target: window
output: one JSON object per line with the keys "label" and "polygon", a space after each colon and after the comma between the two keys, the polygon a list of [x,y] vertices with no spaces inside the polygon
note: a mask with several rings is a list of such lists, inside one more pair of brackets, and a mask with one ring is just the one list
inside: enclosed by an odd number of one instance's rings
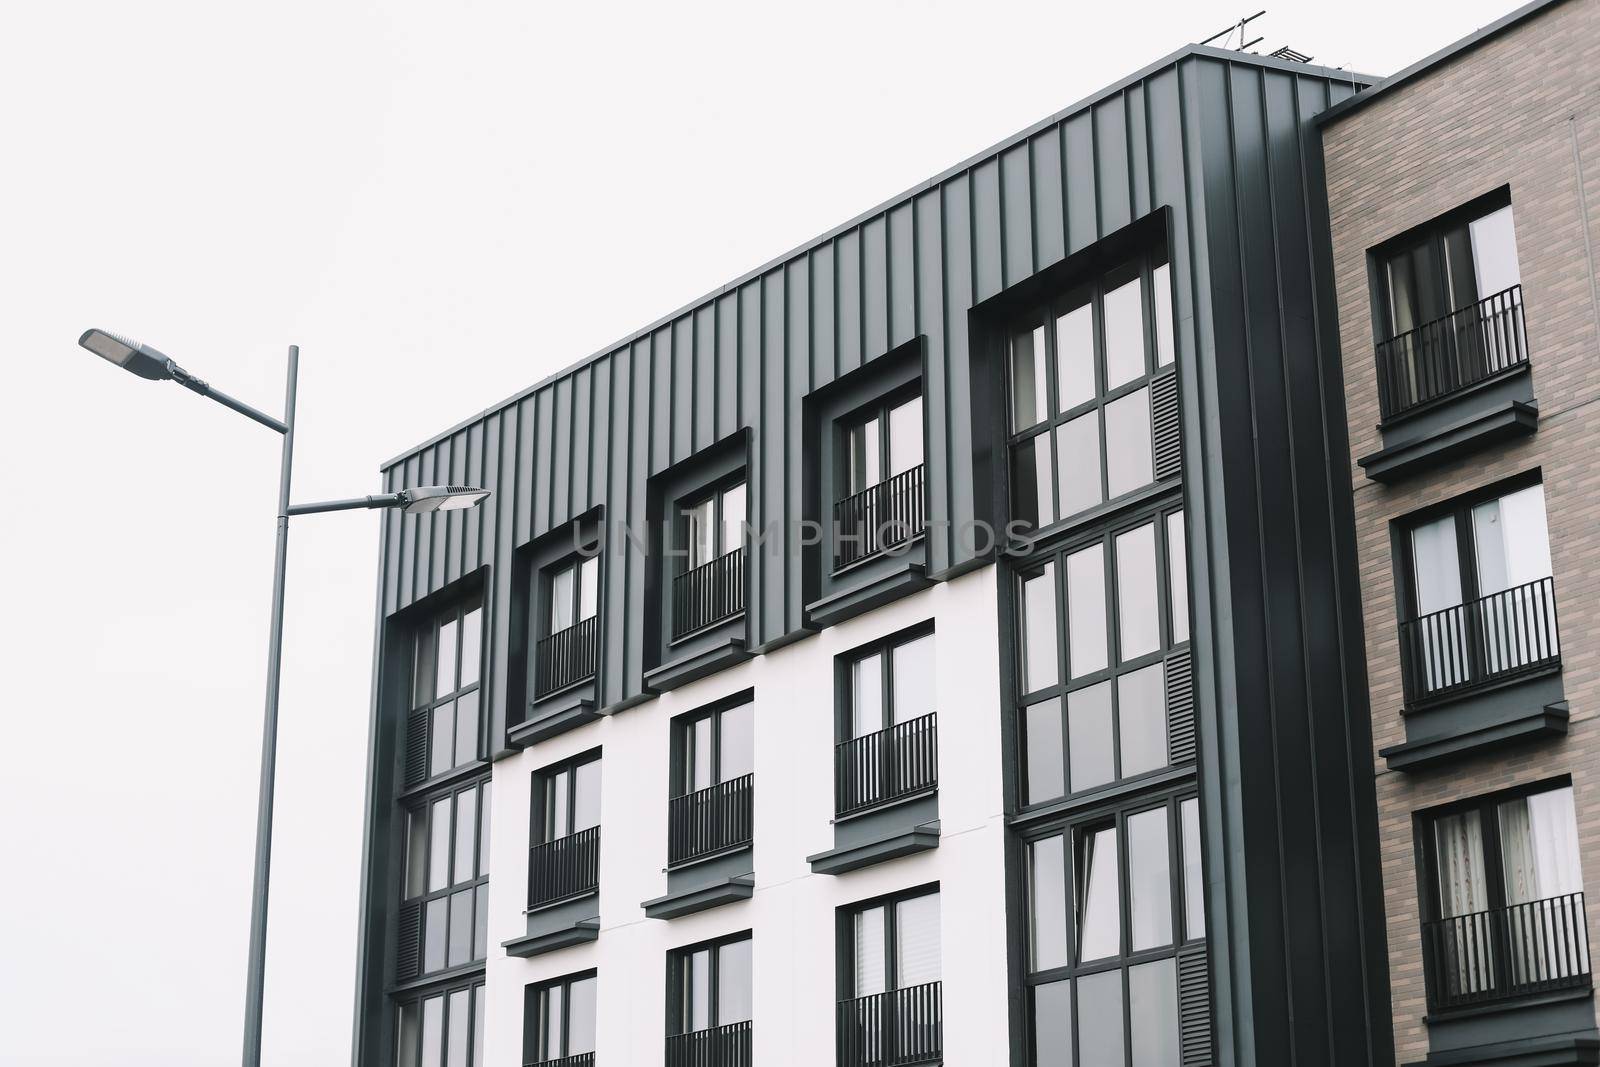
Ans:
{"label": "window", "polygon": [[413,753],[426,762],[408,761],[407,776],[410,783],[439,775],[480,758],[479,694],[482,660],[482,603],[476,598],[437,614],[420,628],[415,638],[411,709],[409,720]]}
{"label": "window", "polygon": [[1164,257],[1128,264],[1039,311],[1031,323],[1012,335],[1009,346],[1013,518],[1044,527],[1157,480],[1152,432],[1152,379],[1175,360],[1169,269]]}
{"label": "window", "polygon": [[934,788],[937,783],[937,751],[934,636],[926,627],[917,627],[851,653],[843,660],[845,704],[839,720],[841,738],[836,751],[837,813],[842,815]]}
{"label": "window", "polygon": [[940,982],[940,897],[937,889],[919,889],[844,909],[841,918],[842,988],[838,1032],[840,1067],[857,1067],[882,1063],[919,1063],[937,1059],[942,1050],[942,988]]}
{"label": "window", "polygon": [[668,964],[669,1004],[667,1055],[668,1067],[691,1067],[748,1064],[750,1060],[750,1021],[752,1017],[752,984],[753,942],[748,931],[727,939],[690,946],[671,953]]}
{"label": "window", "polygon": [[1036,804],[1169,766],[1166,655],[1189,638],[1187,578],[1182,510],[1172,510],[1076,543],[1019,576],[1020,679],[1026,804]]}
{"label": "window", "polygon": [[741,481],[700,498],[684,507],[684,541],[689,570],[704,565],[743,547],[746,518],[746,485]]}
{"label": "window", "polygon": [[396,1067],[481,1067],[485,1062],[483,1051],[484,1011],[484,984],[480,981],[402,1001],[397,1006]]}
{"label": "window", "polygon": [[1394,241],[1377,255],[1378,277],[1377,308],[1380,335],[1385,338],[1378,350],[1381,400],[1386,418],[1524,362],[1527,356],[1523,333],[1520,276],[1511,206],[1502,192],[1445,216],[1417,232]]}
{"label": "window", "polygon": [[1542,485],[1537,483],[1512,490],[1496,489],[1462,498],[1405,525],[1402,540],[1410,611],[1400,630],[1408,704],[1441,697],[1556,664],[1559,660],[1559,640]]}
{"label": "window", "polygon": [[904,543],[922,532],[925,517],[923,416],[921,396],[902,395],[883,401],[844,421],[839,456],[843,469],[837,483],[843,494],[834,507],[836,545],[835,568],[842,568],[896,544]]}
{"label": "window", "polygon": [[418,800],[406,813],[406,852],[400,955],[404,959],[417,952],[421,967],[408,968],[413,973],[427,974],[480,961],[487,956],[488,844],[490,784],[487,778]]}
{"label": "window", "polygon": [[1589,961],[1581,868],[1572,789],[1566,784],[1548,784],[1478,799],[1422,817],[1422,849],[1428,898],[1424,904],[1423,946],[1429,981],[1430,1006],[1438,1009],[1556,989],[1589,985]]}
{"label": "window", "polygon": [[543,635],[538,641],[535,654],[536,697],[544,697],[593,676],[597,665],[598,632],[596,624],[599,589],[599,556],[595,554],[570,559],[545,572],[546,604]]}
{"label": "window", "polygon": [[709,493],[680,508],[679,534],[685,566],[672,580],[671,637],[677,640],[744,612],[745,602],[744,546],[747,517],[746,485],[742,480]]}
{"label": "window", "polygon": [[922,401],[920,395],[877,405],[847,423],[844,429],[845,447],[841,450],[846,469],[842,482],[847,494],[857,493],[922,465],[924,459]]}
{"label": "window", "polygon": [[682,863],[750,843],[752,806],[754,704],[747,693],[733,700],[680,718],[674,724],[674,795],[669,805],[669,864]]}
{"label": "window", "polygon": [[1145,803],[1108,816],[1094,816],[1028,842],[1028,976],[1034,1067],[1064,1067],[1073,1063],[1141,1067],[1178,1063],[1179,1047],[1178,948],[1204,938],[1203,891],[1199,858],[1197,798],[1185,797]]}
{"label": "window", "polygon": [[530,908],[594,891],[597,886],[601,789],[601,763],[598,753],[590,753],[575,760],[538,772],[534,777],[534,841],[530,856]]}
{"label": "window", "polygon": [[523,1062],[531,1067],[572,1067],[592,1063],[596,1037],[596,1005],[597,977],[592,971],[541,984],[528,986],[525,993],[524,1049]]}

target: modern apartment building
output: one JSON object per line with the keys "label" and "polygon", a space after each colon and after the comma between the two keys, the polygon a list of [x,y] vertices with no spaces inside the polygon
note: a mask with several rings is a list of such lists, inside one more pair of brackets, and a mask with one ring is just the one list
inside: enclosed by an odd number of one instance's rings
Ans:
{"label": "modern apartment building", "polygon": [[1532,4],[1324,115],[1322,128],[1349,423],[1350,469],[1364,606],[1395,1041],[1401,1063],[1543,1065],[1600,1063],[1589,953],[1596,848],[1600,845],[1600,735],[1594,702],[1600,677],[1595,575],[1600,552],[1595,461],[1600,454],[1600,291],[1595,262],[1600,223],[1600,1]]}
{"label": "modern apartment building", "polygon": [[388,515],[383,535],[354,1061],[368,1067],[621,1067],[1366,1064],[1393,1058],[1374,789],[1334,301],[1315,116],[1360,91],[1366,78],[1281,59],[1189,46],[395,458],[384,483],[465,482],[494,490],[481,509],[429,517]]}

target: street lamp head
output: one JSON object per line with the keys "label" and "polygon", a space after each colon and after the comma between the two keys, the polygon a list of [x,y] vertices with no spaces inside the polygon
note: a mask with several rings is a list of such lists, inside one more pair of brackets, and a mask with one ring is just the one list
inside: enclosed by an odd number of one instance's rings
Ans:
{"label": "street lamp head", "polygon": [[79,341],[80,346],[116,365],[143,378],[151,380],[167,380],[173,377],[171,360],[164,354],[146,345],[99,329],[90,329],[83,333]]}
{"label": "street lamp head", "polygon": [[423,486],[404,490],[399,494],[402,498],[402,506],[406,514],[423,514],[438,511],[462,510],[476,506],[491,495],[491,490],[464,486]]}

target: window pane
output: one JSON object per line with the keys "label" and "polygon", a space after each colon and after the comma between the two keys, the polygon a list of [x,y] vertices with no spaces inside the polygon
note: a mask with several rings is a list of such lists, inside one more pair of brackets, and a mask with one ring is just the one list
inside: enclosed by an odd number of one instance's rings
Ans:
{"label": "window pane", "polygon": [[579,765],[573,770],[574,786],[572,832],[576,833],[599,825],[601,812],[601,762],[597,759]]}
{"label": "window pane", "polygon": [[1071,980],[1036,986],[1033,990],[1033,1067],[1073,1067]]}
{"label": "window pane", "polygon": [[439,644],[436,664],[435,683],[435,694],[441,695],[453,692],[456,688],[457,623],[453,618],[441,625],[439,633]]}
{"label": "window pane", "polygon": [[558,984],[549,987],[544,991],[543,1001],[541,1055],[545,1058],[558,1058],[563,1055],[565,1008],[565,987]]}
{"label": "window pane", "polygon": [[891,476],[904,472],[922,464],[924,460],[922,400],[920,396],[911,399],[891,410],[889,416],[889,442],[890,452],[887,475]]}
{"label": "window pane", "polygon": [[1205,933],[1203,873],[1197,798],[1190,798],[1180,802],[1180,817],[1183,855],[1184,899],[1184,918],[1186,938],[1191,940],[1203,937]]}
{"label": "window pane", "polygon": [[1067,558],[1069,641],[1071,675],[1076,678],[1105,668],[1108,662],[1107,651],[1105,587],[1103,545],[1096,544],[1072,554]]}
{"label": "window pane", "polygon": [[1132,1027],[1131,1056],[1132,1067],[1179,1067],[1179,1047],[1175,961],[1169,958],[1131,967],[1128,973],[1130,1016],[1137,1023]]}
{"label": "window pane", "polygon": [[743,482],[722,492],[722,529],[719,552],[728,553],[743,547],[745,538],[744,530],[747,516],[746,486]]}
{"label": "window pane", "polygon": [[478,711],[480,690],[475,690],[462,696],[456,701],[454,767],[476,760],[478,747]]}
{"label": "window pane", "polygon": [[1060,317],[1056,322],[1058,411],[1064,412],[1092,399],[1097,395],[1093,343],[1092,305],[1085,304]]}
{"label": "window pane", "polygon": [[448,1045],[447,1067],[468,1067],[467,1058],[471,1031],[470,1014],[470,990],[464,989],[449,993]]}
{"label": "window pane", "polygon": [[937,892],[896,902],[896,979],[898,988],[906,988],[935,981],[940,978],[940,898]]}
{"label": "window pane", "polygon": [[1175,355],[1172,297],[1169,264],[1163,262],[1152,271],[1152,295],[1154,308],[1157,366],[1163,366],[1173,363]]}
{"label": "window pane", "polygon": [[1013,517],[1024,522],[1032,522],[1041,527],[1051,525],[1057,518],[1054,491],[1054,478],[1051,455],[1054,436],[1047,430],[1017,445],[1014,452],[1015,462],[1013,494]]}
{"label": "window pane", "polygon": [[1487,877],[1483,856],[1483,844],[1479,811],[1472,810],[1460,814],[1441,817],[1435,821],[1436,872],[1439,891],[1440,918],[1447,918],[1484,911],[1488,908]]}
{"label": "window pane", "polygon": [[489,855],[491,795],[491,783],[485,782],[480,787],[480,819],[478,869],[486,874],[489,870]]}
{"label": "window pane", "polygon": [[1418,526],[1412,531],[1412,549],[1416,586],[1417,614],[1424,615],[1460,604],[1462,596],[1454,516],[1446,516]]}
{"label": "window pane", "polygon": [[1124,1064],[1122,974],[1121,970],[1111,970],[1080,978],[1077,983],[1080,1060],[1084,1065],[1119,1065]]}
{"label": "window pane", "polygon": [[428,892],[444,889],[449,883],[450,840],[451,826],[451,799],[446,797],[432,803],[430,816],[431,838],[428,884]]}
{"label": "window pane", "polygon": [[1026,690],[1031,692],[1055,685],[1058,680],[1058,660],[1055,586],[1053,564],[1046,564],[1041,571],[1023,577],[1021,582]]}
{"label": "window pane", "polygon": [[710,716],[703,716],[691,725],[688,777],[690,791],[697,791],[709,787],[712,783],[712,732],[713,726]]}
{"label": "window pane", "polygon": [[595,1052],[597,979],[592,976],[571,983],[569,990],[570,1018],[567,1055],[574,1055]]}
{"label": "window pane", "polygon": [[1474,533],[1480,590],[1480,595],[1487,595],[1547,577],[1552,573],[1542,485],[1534,485],[1473,508]]}
{"label": "window pane", "polygon": [[718,1003],[717,1025],[721,1026],[750,1020],[752,1016],[752,940],[744,939],[719,946]]}
{"label": "window pane", "polygon": [[1109,681],[1102,681],[1086,688],[1071,692],[1068,696],[1068,748],[1070,755],[1070,788],[1072,792],[1079,792],[1110,782],[1116,777],[1113,748],[1111,690]]}
{"label": "window pane", "polygon": [[1108,391],[1145,374],[1143,314],[1140,279],[1136,277],[1123,285],[1106,293],[1103,303],[1107,386]]}
{"label": "window pane", "polygon": [[860,492],[882,480],[882,467],[879,453],[880,439],[879,420],[875,417],[853,424],[848,431],[848,459],[849,467],[848,490],[852,493]]}
{"label": "window pane", "polygon": [[1116,536],[1116,555],[1118,591],[1119,651],[1122,663],[1160,648],[1160,620],[1157,590],[1154,524],[1147,524]]}
{"label": "window pane", "polygon": [[427,816],[426,809],[407,813],[407,873],[405,894],[407,898],[419,896],[426,892],[427,876]]}
{"label": "window pane", "polygon": [[1154,479],[1148,389],[1140,389],[1105,405],[1105,417],[1108,496],[1113,498],[1148,484]]}
{"label": "window pane", "polygon": [[1186,530],[1183,511],[1169,513],[1166,520],[1168,563],[1169,597],[1173,644],[1181,644],[1189,639],[1189,604],[1187,570]]}
{"label": "window pane", "polygon": [[685,961],[687,975],[686,992],[685,1029],[689,1031],[703,1030],[710,1026],[710,951],[703,949],[690,954]]}
{"label": "window pane", "polygon": [[1060,513],[1062,517],[1068,517],[1102,502],[1101,479],[1099,413],[1092,410],[1057,427],[1055,433],[1059,477]]}
{"label": "window pane", "polygon": [[856,912],[853,917],[854,965],[854,996],[859,997],[874,995],[885,991],[884,926],[884,909],[880,906]]}
{"label": "window pane", "polygon": [[431,714],[429,772],[430,776],[446,773],[454,765],[453,758],[454,724],[452,703],[446,703],[434,709]]}
{"label": "window pane", "polygon": [[1099,829],[1079,831],[1076,841],[1076,882],[1079,917],[1079,964],[1116,955],[1120,952],[1118,869],[1116,833],[1112,826]]}
{"label": "window pane", "polygon": [[1518,904],[1581,892],[1583,888],[1572,791],[1570,786],[1507,801],[1498,806],[1505,900],[1509,904]]}
{"label": "window pane", "polygon": [[421,1060],[423,1067],[440,1067],[442,1055],[444,998],[439,996],[429,998],[423,1002],[423,1015]]}
{"label": "window pane", "polygon": [[441,897],[428,901],[425,906],[424,921],[424,933],[423,972],[433,972],[444,968],[446,959],[448,899]]}
{"label": "window pane", "polygon": [[414,1004],[401,1004],[399,1008],[396,1067],[417,1067],[419,1061],[420,1007]]}
{"label": "window pane", "polygon": [[1482,299],[1520,283],[1520,273],[1516,250],[1514,226],[1511,205],[1506,206],[1470,223],[1472,252],[1477,284],[1477,296]]}
{"label": "window pane", "polygon": [[881,653],[874,653],[854,661],[851,668],[852,676],[851,708],[852,714],[852,737],[860,737],[884,729],[883,700],[883,666]]}
{"label": "window pane", "polygon": [[1118,678],[1118,706],[1119,752],[1121,759],[1121,777],[1130,777],[1166,766],[1168,762],[1167,733],[1164,681],[1164,663],[1156,663]]}
{"label": "window pane", "polygon": [[1034,425],[1044,419],[1044,400],[1047,394],[1046,385],[1044,327],[1040,326],[1027,333],[1013,335],[1011,348],[1012,431],[1019,431]]}
{"label": "window pane", "polygon": [[487,927],[488,923],[488,900],[489,886],[487,882],[476,887],[475,891],[473,960],[486,960],[488,947]]}
{"label": "window pane", "polygon": [[434,661],[436,631],[430,627],[418,634],[415,653],[413,696],[412,707],[420,707],[430,703],[435,694],[433,689],[435,668]]}
{"label": "window pane", "polygon": [[1061,706],[1059,698],[1053,698],[1025,707],[1025,735],[1027,764],[1026,803],[1035,804],[1061,796],[1065,791]]}
{"label": "window pane", "polygon": [[484,1022],[486,1010],[484,1003],[484,985],[474,986],[473,995],[474,1002],[473,1021],[473,1048],[472,1061],[473,1067],[482,1067],[485,1059],[484,1048]]}
{"label": "window pane", "polygon": [[563,770],[547,779],[545,800],[546,824],[546,840],[553,840],[570,834],[569,804],[570,772]]}
{"label": "window pane", "polygon": [[599,556],[594,556],[581,561],[579,565],[579,587],[578,620],[585,620],[594,617],[597,611]]}
{"label": "window pane", "polygon": [[893,671],[893,701],[892,718],[895,723],[905,722],[935,712],[935,687],[934,636],[930,634],[898,646],[892,651]]}
{"label": "window pane", "polygon": [[1172,940],[1171,881],[1167,808],[1156,808],[1129,816],[1127,820],[1127,843],[1129,862],[1129,904],[1132,951],[1138,951],[1170,944]]}
{"label": "window pane", "polygon": [[1032,843],[1029,847],[1031,890],[1030,894],[1031,970],[1038,971],[1064,966],[1069,962],[1065,873],[1064,836],[1056,835]]}
{"label": "window pane", "polygon": [[715,498],[708,498],[690,508],[687,513],[687,540],[689,555],[687,565],[692,568],[709,562],[715,553],[716,530],[715,525]]}
{"label": "window pane", "polygon": [[481,664],[482,638],[482,609],[476,607],[465,613],[462,624],[461,681],[462,686],[473,684],[479,680]]}
{"label": "window pane", "polygon": [[472,959],[473,936],[472,907],[474,892],[469,889],[453,893],[450,898],[449,965],[453,967],[465,964]]}
{"label": "window pane", "polygon": [[453,884],[472,880],[476,875],[475,867],[476,841],[476,807],[477,795],[475,790],[467,790],[456,797]]}
{"label": "window pane", "polygon": [[725,782],[753,773],[753,725],[754,703],[746,703],[720,712],[720,755],[719,778]]}
{"label": "window pane", "polygon": [[562,567],[553,574],[551,582],[549,632],[555,633],[570,627],[573,622],[573,607],[575,576],[573,567]]}

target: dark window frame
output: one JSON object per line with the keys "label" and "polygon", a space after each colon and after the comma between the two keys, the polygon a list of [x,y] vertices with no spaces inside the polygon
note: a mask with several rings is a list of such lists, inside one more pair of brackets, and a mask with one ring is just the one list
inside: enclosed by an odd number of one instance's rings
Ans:
{"label": "dark window frame", "polygon": [[[1121,775],[1121,701],[1118,679],[1161,662],[1193,642],[1193,619],[1188,620],[1187,637],[1177,641],[1173,613],[1173,561],[1171,553],[1169,517],[1180,514],[1186,549],[1190,540],[1187,511],[1182,501],[1174,498],[1080,532],[1015,569],[1014,665],[1017,715],[1019,798],[1029,797],[1027,720],[1029,708],[1053,701],[1059,705],[1062,767],[1066,788],[1062,794],[1018,804],[1022,812],[1057,804],[1064,800],[1089,796],[1171,771],[1170,752],[1167,764],[1129,777]],[[1155,547],[1155,579],[1158,617],[1158,648],[1124,661],[1121,657],[1120,602],[1115,544],[1118,537],[1148,524],[1153,528]],[[1107,666],[1075,678],[1071,676],[1071,646],[1067,558],[1096,544],[1101,545],[1105,601],[1104,629]],[[1111,780],[1082,790],[1073,789],[1070,779],[1071,751],[1068,704],[1070,694],[1109,682],[1111,697],[1111,726],[1114,774]],[[1027,688],[1027,621],[1023,582],[1041,574],[1047,564],[1053,567],[1052,586],[1055,631],[1056,683],[1033,690]],[[1186,559],[1180,561],[1187,601],[1192,613],[1193,591]]]}
{"label": "dark window frame", "polygon": [[694,729],[699,722],[710,719],[712,723],[709,731],[712,751],[709,784],[701,789],[723,784],[731,779],[724,777],[722,763],[723,734],[722,715],[751,704],[752,727],[751,734],[752,748],[754,743],[754,689],[749,689],[679,715],[671,720],[671,762],[669,778],[671,787],[668,799],[674,799],[700,791],[693,785]]}
{"label": "dark window frame", "polygon": [[[488,955],[477,956],[480,898],[489,881],[489,862],[485,851],[492,806],[492,777],[485,773],[447,786],[407,797],[401,808],[400,826],[404,839],[401,849],[401,904],[419,910],[418,931],[418,977],[441,974],[459,967],[482,964]],[[469,917],[473,932],[471,955],[465,963],[449,964],[449,946],[450,900],[463,892],[471,892],[472,906]],[[454,881],[454,863],[458,850],[457,830],[460,822],[457,814],[460,796],[475,792],[472,854],[475,873],[473,879]],[[434,804],[449,798],[449,831],[445,844],[448,865],[445,885],[438,889],[427,889],[427,876],[432,864],[434,839],[432,825]],[[445,965],[429,971],[426,967],[427,928],[429,904],[445,900]],[[408,893],[412,858],[410,832],[411,820],[420,816],[427,818],[427,830],[422,839],[426,847],[422,862],[423,893],[416,895]]]}
{"label": "dark window frame", "polygon": [[[903,384],[840,416],[835,423],[836,455],[835,504],[883,482],[894,476],[887,473],[891,465],[890,412],[915,400],[926,403],[919,378]],[[877,481],[853,488],[851,445],[853,431],[874,419],[878,420],[878,446],[882,475]],[[911,466],[925,465],[927,458],[926,410],[925,405],[919,425],[921,461]]]}
{"label": "dark window frame", "polygon": [[[483,691],[490,641],[487,599],[482,593],[473,593],[427,613],[425,617],[411,628],[408,643],[411,652],[407,681],[407,711],[402,721],[408,725],[416,716],[425,714],[428,718],[429,752],[429,774],[408,788],[424,787],[484,758],[485,710]],[[439,632],[448,620],[454,624],[455,688],[441,695],[432,685],[427,699],[419,698],[417,676],[425,663],[430,673],[437,670]],[[433,717],[445,705],[451,706],[451,732],[452,764],[439,773],[432,770]],[[459,731],[457,702],[468,696],[475,696],[477,709],[472,753],[465,760],[455,749]],[[478,614],[479,651],[476,678],[471,682],[462,684],[463,652],[466,617],[474,612]],[[423,654],[423,640],[430,642],[431,652]]]}
{"label": "dark window frame", "polygon": [[[861,996],[855,988],[854,960],[856,946],[854,924],[857,915],[880,907],[884,909],[884,993],[902,989],[897,971],[898,923],[894,906],[905,901],[942,893],[940,881],[932,881],[836,907],[836,958],[838,962],[836,973],[839,1000],[855,1000]],[[943,974],[943,905],[941,900],[941,940],[940,982]]]}
{"label": "dark window frame", "polygon": [[[667,1038],[713,1030],[727,1024],[720,1021],[721,963],[719,949],[745,940],[751,942],[753,984],[753,928],[670,949],[667,959]],[[690,958],[699,951],[707,951],[709,970],[707,984],[707,1026],[698,1031],[685,1029],[689,1012],[688,998],[692,990],[685,980],[688,972],[687,964]]]}
{"label": "dark window frame", "polygon": [[[678,555],[682,562],[678,574],[720,559],[747,546],[750,505],[748,472],[742,467],[736,472],[723,476],[708,484],[699,486],[676,499],[673,504],[673,529]],[[693,545],[690,533],[690,516],[692,511],[708,501],[713,502],[713,525],[714,535],[712,553],[708,559],[695,562],[693,556]],[[730,547],[724,543],[726,520],[724,513],[724,500],[728,491],[743,486],[745,493],[745,514],[741,524],[739,544]]]}
{"label": "dark window frame", "polygon": [[887,722],[893,723],[894,711],[893,650],[936,633],[935,619],[929,618],[852,648],[836,656],[835,743],[854,740],[854,670],[857,663],[873,655],[884,655],[880,665],[881,706]]}
{"label": "dark window frame", "polygon": [[[481,1064],[483,1060],[482,1050],[475,1047],[484,1030],[480,1022],[484,1018],[486,981],[484,975],[478,974],[467,978],[444,982],[392,997],[395,1044],[395,1062],[401,1064],[426,1062],[421,1050],[423,1004],[436,997],[441,1000],[440,1063],[448,1062],[450,1031],[449,1001],[453,994],[464,991],[468,992],[468,1019],[469,1031],[466,1060],[470,1064]],[[404,1051],[399,1047],[402,1031],[402,1014],[409,1008],[417,1011],[417,1053],[414,1059],[406,1059]]]}
{"label": "dark window frame", "polygon": [[[1376,311],[1373,318],[1377,342],[1391,340],[1406,331],[1397,331],[1389,275],[1390,264],[1399,257],[1427,247],[1436,269],[1429,281],[1433,288],[1432,297],[1441,301],[1439,314],[1418,319],[1412,329],[1467,306],[1458,302],[1461,298],[1443,272],[1448,261],[1447,237],[1454,232],[1466,229],[1469,253],[1471,223],[1513,204],[1509,186],[1500,186],[1386,240],[1369,250],[1373,272],[1371,305]],[[1476,302],[1476,265],[1469,262],[1475,293],[1467,303]],[[1413,286],[1417,282],[1413,269]]]}
{"label": "dark window frame", "polygon": [[[1110,493],[1108,447],[1104,408],[1141,390],[1150,391],[1155,381],[1176,370],[1178,339],[1171,259],[1165,247],[1153,247],[1132,255],[1058,295],[1013,317],[1007,324],[1003,345],[1006,466],[1012,520],[1018,519],[1017,457],[1039,437],[1053,434],[1057,428],[1093,412],[1099,444],[1099,504],[1062,515],[1059,471],[1051,480],[1051,521],[1036,521],[1035,530],[1049,530],[1139,491],[1142,486],[1112,497]],[[1136,278],[1140,280],[1143,367],[1141,374],[1114,387],[1107,387],[1104,296]],[[1065,409],[1059,409],[1059,364],[1056,322],[1085,305],[1091,308],[1094,396]],[[1035,354],[1045,365],[1042,420],[1022,428],[1012,426],[1017,405],[1012,350],[1015,337],[1041,331],[1045,348]],[[1155,275],[1163,267],[1167,268],[1168,308],[1175,318],[1168,325],[1172,342],[1171,362],[1160,362]],[[1147,485],[1159,484],[1152,455],[1152,479]],[[1054,443],[1049,450],[1054,471]]]}
{"label": "dark window frame", "polygon": [[[534,788],[530,844],[535,846],[562,839],[580,831],[572,829],[575,817],[578,780],[577,771],[581,767],[602,762],[603,750],[597,747],[533,771]],[[557,779],[562,773],[567,773],[566,792],[566,831],[555,834],[551,828],[552,810],[550,795]],[[601,771],[603,791],[604,772],[602,766]]]}
{"label": "dark window frame", "polygon": [[[1457,558],[1460,575],[1462,604],[1469,603],[1481,597],[1480,577],[1477,572],[1476,536],[1472,524],[1472,511],[1479,505],[1543,483],[1542,469],[1536,467],[1473,489],[1393,520],[1397,555],[1396,566],[1400,586],[1396,598],[1400,622],[1418,618],[1417,576],[1413,535],[1418,528],[1447,515],[1454,516]],[[1545,514],[1547,539],[1549,516]]]}
{"label": "dark window frame", "polygon": [[[586,1055],[571,1052],[571,987],[577,983],[592,979],[598,982],[598,968],[589,969],[526,985],[524,995],[524,1022],[523,1063],[531,1064],[564,1059],[573,1055]],[[553,988],[562,988],[562,1020],[560,1050],[551,1057],[541,1057],[537,1050],[543,1042],[544,1011],[543,1004]]]}
{"label": "dark window frame", "polygon": [[[554,630],[551,624],[554,607],[555,585],[558,575],[567,571],[573,572],[571,615],[572,621],[566,629],[599,615],[602,597],[600,565],[601,549],[596,545],[575,551],[544,567],[541,573],[540,625],[537,629],[541,638],[547,638],[560,631]],[[581,615],[582,595],[582,567],[594,565],[595,589],[594,611],[588,616]]]}

